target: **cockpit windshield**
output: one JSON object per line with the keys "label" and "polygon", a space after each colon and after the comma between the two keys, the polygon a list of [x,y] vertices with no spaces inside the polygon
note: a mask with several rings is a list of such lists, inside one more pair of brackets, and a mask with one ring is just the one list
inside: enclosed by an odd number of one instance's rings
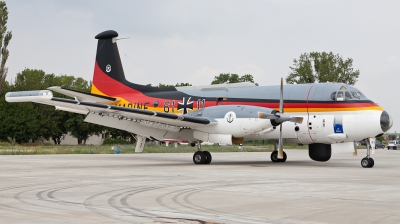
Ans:
{"label": "cockpit windshield", "polygon": [[344,101],[355,100],[359,99],[364,96],[361,92],[357,92],[343,91],[336,91],[332,93],[331,94],[331,100],[336,101]]}
{"label": "cockpit windshield", "polygon": [[360,98],[364,95],[360,92],[351,92],[351,93],[354,97],[355,98],[361,99]]}

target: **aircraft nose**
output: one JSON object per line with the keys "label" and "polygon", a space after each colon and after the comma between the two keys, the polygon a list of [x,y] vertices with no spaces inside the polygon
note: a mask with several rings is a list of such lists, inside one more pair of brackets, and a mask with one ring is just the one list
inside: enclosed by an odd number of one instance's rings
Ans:
{"label": "aircraft nose", "polygon": [[393,124],[393,120],[391,116],[385,111],[383,111],[380,118],[380,123],[382,131],[385,132],[387,131],[391,128]]}

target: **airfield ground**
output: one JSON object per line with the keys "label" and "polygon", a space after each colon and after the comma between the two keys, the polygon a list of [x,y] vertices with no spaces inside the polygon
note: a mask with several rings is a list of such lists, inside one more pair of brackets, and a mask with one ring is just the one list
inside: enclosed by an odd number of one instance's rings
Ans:
{"label": "airfield ground", "polygon": [[400,223],[400,150],[396,151],[379,149],[373,157],[375,161],[375,167],[370,169],[361,167],[360,162],[366,150],[359,150],[359,156],[341,154],[333,155],[330,161],[323,163],[311,161],[306,150],[286,150],[288,157],[287,163],[272,163],[269,158],[270,152],[260,152],[213,153],[213,162],[209,165],[193,165],[191,153],[168,153],[76,155],[0,155],[0,223],[190,223]]}

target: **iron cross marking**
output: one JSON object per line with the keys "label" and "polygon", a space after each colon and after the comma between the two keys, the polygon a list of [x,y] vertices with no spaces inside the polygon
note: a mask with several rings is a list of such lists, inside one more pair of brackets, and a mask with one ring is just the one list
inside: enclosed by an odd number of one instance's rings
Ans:
{"label": "iron cross marking", "polygon": [[191,97],[186,101],[185,102],[185,97],[183,97],[183,102],[178,102],[178,111],[181,111],[182,109],[182,114],[184,114],[188,113],[188,110],[193,110],[193,101],[190,101]]}

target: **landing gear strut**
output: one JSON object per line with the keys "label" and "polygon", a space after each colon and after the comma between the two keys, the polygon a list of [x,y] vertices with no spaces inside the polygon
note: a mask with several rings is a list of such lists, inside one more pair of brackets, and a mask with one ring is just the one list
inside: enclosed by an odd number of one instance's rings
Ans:
{"label": "landing gear strut", "polygon": [[198,147],[198,151],[194,153],[193,158],[193,162],[196,164],[210,164],[212,160],[212,158],[211,154],[207,151],[201,151],[201,143],[199,140],[197,143]]}
{"label": "landing gear strut", "polygon": [[370,157],[371,151],[370,139],[368,138],[366,139],[365,139],[367,150],[367,156],[361,160],[361,164],[363,168],[372,168],[374,165],[374,160]]}

